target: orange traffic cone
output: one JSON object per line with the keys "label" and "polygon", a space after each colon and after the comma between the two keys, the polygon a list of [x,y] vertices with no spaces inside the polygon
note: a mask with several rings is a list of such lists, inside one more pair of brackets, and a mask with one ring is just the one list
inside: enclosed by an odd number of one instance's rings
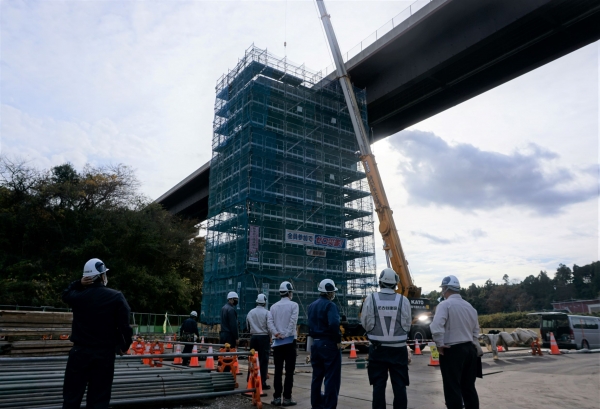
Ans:
{"label": "orange traffic cone", "polygon": [[[175,353],[177,354],[181,354],[181,344],[176,344],[175,347]],[[182,358],[180,357],[175,357],[174,362],[174,364],[182,364],[183,362]]]}
{"label": "orange traffic cone", "polygon": [[[151,346],[150,343],[147,343],[145,346],[144,356],[145,355],[149,355],[151,354],[150,347]],[[151,359],[147,358],[148,359],[144,358],[143,360],[142,358],[143,364],[147,365],[151,365],[150,364]]]}
{"label": "orange traffic cone", "polygon": [[[214,357],[209,355],[210,356],[207,356],[205,364],[205,368],[208,369],[214,370],[215,368],[214,361]],[[208,351],[209,354],[212,354],[213,352],[212,346],[209,346]]]}
{"label": "orange traffic cone", "polygon": [[239,365],[237,359],[236,359],[233,364],[233,367],[236,375],[242,375],[241,370],[240,372]]}
{"label": "orange traffic cone", "polygon": [[[194,367],[198,367],[199,365],[198,357],[196,356],[191,357],[191,358],[189,366]],[[198,345],[194,345],[192,352],[193,353],[198,353],[197,346]]]}
{"label": "orange traffic cone", "polygon": [[355,347],[354,340],[351,345],[350,356],[349,354],[349,359],[356,359],[357,357],[357,355]]}
{"label": "orange traffic cone", "polygon": [[415,350],[414,355],[422,355],[422,353],[420,348],[420,344],[417,342],[415,342]]}
{"label": "orange traffic cone", "polygon": [[259,357],[258,352],[255,352],[256,361],[257,373],[257,380],[260,396],[267,396],[267,393],[262,391],[262,381],[261,377],[260,368]]}
{"label": "orange traffic cone", "polygon": [[550,332],[550,344],[551,348],[550,353],[552,355],[559,355],[560,353],[557,343],[552,332]]}
{"label": "orange traffic cone", "polygon": [[171,342],[172,338],[173,337],[169,336],[167,338],[167,343],[166,348],[171,349],[173,348],[173,346]]}
{"label": "orange traffic cone", "polygon": [[436,343],[430,343],[429,345],[431,353],[430,357],[430,361],[428,365],[429,366],[439,366],[439,353],[435,344]]}

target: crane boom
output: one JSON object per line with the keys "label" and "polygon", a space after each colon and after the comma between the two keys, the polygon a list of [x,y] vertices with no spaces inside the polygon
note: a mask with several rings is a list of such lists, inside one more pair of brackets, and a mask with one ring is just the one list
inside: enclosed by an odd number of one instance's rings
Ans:
{"label": "crane boom", "polygon": [[336,73],[346,101],[352,123],[360,150],[360,159],[364,167],[379,221],[379,230],[382,236],[388,267],[392,268],[400,278],[398,287],[396,291],[410,298],[419,298],[421,294],[421,288],[414,285],[402,247],[389,204],[375,158],[371,151],[368,135],[361,117],[358,105],[337,41],[332,25],[323,0],[316,0],[319,11],[336,67]]}

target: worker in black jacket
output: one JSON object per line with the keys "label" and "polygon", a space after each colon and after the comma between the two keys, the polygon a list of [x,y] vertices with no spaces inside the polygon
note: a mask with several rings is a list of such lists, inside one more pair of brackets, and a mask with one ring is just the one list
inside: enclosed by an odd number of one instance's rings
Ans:
{"label": "worker in black jacket", "polygon": [[235,292],[229,292],[227,297],[229,301],[222,307],[221,314],[221,320],[220,343],[222,344],[229,343],[232,349],[237,347],[239,334],[238,329],[238,321],[236,307],[238,304],[238,294]]}
{"label": "worker in black jacket", "polygon": [[91,259],[85,264],[82,279],[72,282],[67,289],[63,291],[62,298],[73,310],[73,316],[71,340],[74,344],[70,352],[65,372],[63,391],[63,409],[80,408],[82,399],[87,386],[87,407],[97,409],[109,408],[114,371],[115,353],[124,354],[129,348],[132,341],[132,330],[129,324],[130,307],[122,293],[106,287],[108,280],[106,274],[108,270],[100,259]]}
{"label": "worker in black jacket", "polygon": [[[180,328],[180,340],[183,342],[195,342],[194,334],[199,337],[198,325],[197,321],[198,315],[196,311],[192,311],[189,318],[184,321]],[[193,349],[193,344],[184,344],[183,354],[192,353]],[[185,366],[189,365],[190,357],[183,357],[183,365]]]}

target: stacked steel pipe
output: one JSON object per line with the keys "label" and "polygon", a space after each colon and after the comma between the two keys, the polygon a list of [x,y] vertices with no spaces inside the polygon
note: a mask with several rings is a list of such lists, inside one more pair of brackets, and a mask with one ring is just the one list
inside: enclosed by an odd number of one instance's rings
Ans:
{"label": "stacked steel pipe", "polygon": [[[111,406],[117,406],[155,402],[208,397],[243,392],[234,390],[234,380],[231,373],[210,372],[203,368],[173,367],[151,368],[136,361],[119,360],[115,361],[115,372],[112,390]],[[43,361],[39,362],[11,362],[7,359],[0,362],[0,408],[16,408],[20,407],[35,408],[61,407],[64,373],[66,362]]]}

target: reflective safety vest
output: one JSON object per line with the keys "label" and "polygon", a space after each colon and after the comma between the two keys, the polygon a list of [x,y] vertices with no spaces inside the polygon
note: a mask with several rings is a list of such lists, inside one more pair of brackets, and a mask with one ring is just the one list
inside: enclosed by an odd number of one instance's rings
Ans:
{"label": "reflective safety vest", "polygon": [[372,294],[373,307],[375,318],[375,327],[367,334],[369,339],[378,343],[391,346],[406,346],[407,334],[401,324],[402,295],[395,293],[393,299],[389,299],[393,294],[384,294],[386,300],[381,299],[380,293],[377,292]]}

